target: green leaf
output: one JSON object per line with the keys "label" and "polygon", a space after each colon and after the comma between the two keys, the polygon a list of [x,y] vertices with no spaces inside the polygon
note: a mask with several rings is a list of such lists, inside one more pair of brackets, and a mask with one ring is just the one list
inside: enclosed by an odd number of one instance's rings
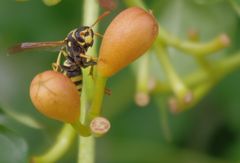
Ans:
{"label": "green leaf", "polygon": [[0,162],[3,163],[26,163],[27,161],[28,147],[24,139],[23,139],[16,134],[10,130],[1,125],[0,126]]}

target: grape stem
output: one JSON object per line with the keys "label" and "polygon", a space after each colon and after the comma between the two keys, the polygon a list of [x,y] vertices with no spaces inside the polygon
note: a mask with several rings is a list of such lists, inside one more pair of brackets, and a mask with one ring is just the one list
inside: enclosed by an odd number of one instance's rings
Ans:
{"label": "grape stem", "polygon": [[50,163],[55,162],[61,158],[66,152],[70,147],[74,140],[76,136],[76,132],[74,130],[71,125],[67,124],[65,124],[61,130],[61,131],[58,136],[55,143],[53,145],[46,153],[40,156],[36,156],[32,158],[32,162],[35,163]]}
{"label": "grape stem", "polygon": [[[85,68],[87,69],[82,69],[83,71],[83,87],[81,97],[81,114],[80,121],[86,126],[90,126],[87,122],[88,118],[88,111],[92,101],[94,92],[95,92],[94,87],[94,83],[93,79],[89,74],[89,68]],[[94,136],[84,137],[80,135],[79,137],[79,141],[78,148],[79,146],[78,157],[78,163],[94,163],[95,159],[95,140]],[[93,23],[98,17],[99,7],[96,0],[84,0],[83,11],[83,24],[85,25],[89,25]],[[89,56],[96,56],[97,52],[96,47],[96,39],[94,45],[91,49],[88,50]],[[94,26],[94,31],[97,31],[97,25]]]}

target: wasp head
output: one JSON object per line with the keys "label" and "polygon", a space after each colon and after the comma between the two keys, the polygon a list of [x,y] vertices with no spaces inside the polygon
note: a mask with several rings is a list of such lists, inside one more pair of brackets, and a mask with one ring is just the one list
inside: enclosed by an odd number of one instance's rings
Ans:
{"label": "wasp head", "polygon": [[86,50],[90,47],[92,47],[94,40],[94,33],[92,29],[93,28],[91,28],[87,26],[82,26],[84,27],[81,27],[77,29],[76,30],[74,34],[77,42]]}

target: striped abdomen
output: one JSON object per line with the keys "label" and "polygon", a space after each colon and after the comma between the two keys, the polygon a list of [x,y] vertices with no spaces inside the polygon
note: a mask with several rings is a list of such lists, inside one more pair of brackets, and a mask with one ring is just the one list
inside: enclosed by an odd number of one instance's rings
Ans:
{"label": "striped abdomen", "polygon": [[81,92],[82,88],[82,74],[78,72],[75,71],[75,72],[64,71],[63,74],[70,78],[72,81],[76,86],[78,91]]}
{"label": "striped abdomen", "polygon": [[62,66],[61,65],[62,71],[62,73],[71,79],[74,84],[76,85],[77,89],[79,92],[80,93],[82,89],[82,73],[81,68],[75,65],[76,64],[72,64],[68,61],[70,60],[66,60]]}
{"label": "striped abdomen", "polygon": [[70,78],[72,81],[76,86],[78,91],[81,92],[82,90],[82,75],[77,75],[79,76],[70,77]]}

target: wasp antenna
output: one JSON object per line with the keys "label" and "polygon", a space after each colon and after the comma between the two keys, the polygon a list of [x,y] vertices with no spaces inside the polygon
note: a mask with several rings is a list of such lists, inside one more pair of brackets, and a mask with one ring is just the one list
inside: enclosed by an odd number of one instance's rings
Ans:
{"label": "wasp antenna", "polygon": [[104,13],[100,15],[94,23],[90,26],[91,28],[95,26],[98,22],[111,13],[109,12],[111,11],[105,11]]}
{"label": "wasp antenna", "polygon": [[95,35],[99,37],[103,38],[103,35],[97,32],[94,32],[94,36]]}

